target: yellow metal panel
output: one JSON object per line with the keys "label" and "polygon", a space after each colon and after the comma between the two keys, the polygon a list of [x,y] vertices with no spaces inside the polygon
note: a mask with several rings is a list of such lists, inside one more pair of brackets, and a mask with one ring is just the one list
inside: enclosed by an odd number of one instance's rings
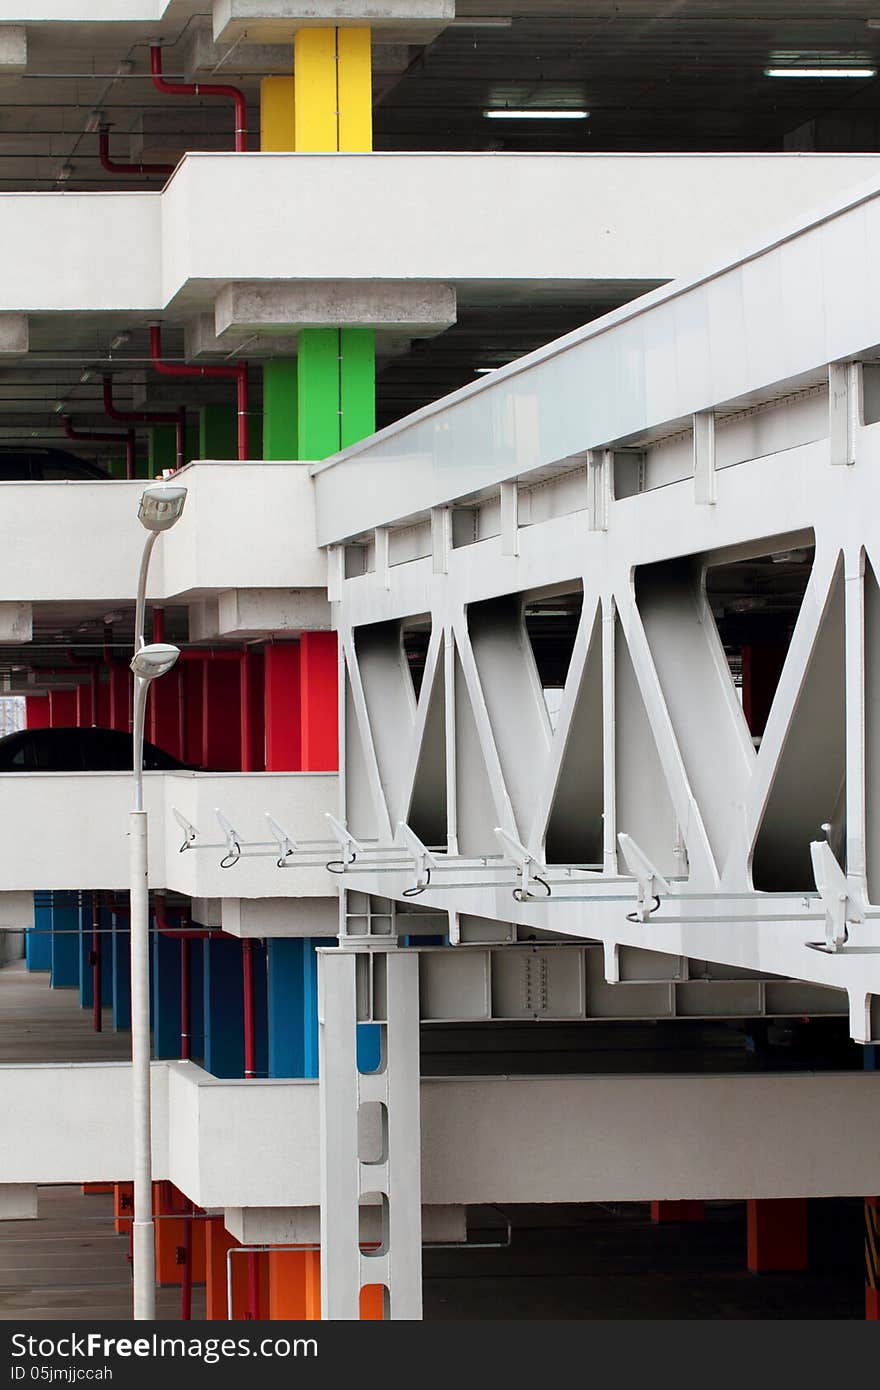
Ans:
{"label": "yellow metal panel", "polygon": [[295,81],[292,76],[272,76],[264,78],[261,83],[260,113],[261,117],[261,150],[265,152],[285,152],[294,150],[295,131],[294,127]]}
{"label": "yellow metal panel", "polygon": [[337,31],[333,28],[305,28],[298,31],[295,38],[295,150],[303,152],[334,151],[338,149],[337,52]]}
{"label": "yellow metal panel", "polygon": [[372,85],[371,32],[369,28],[342,28],[337,31],[339,84],[339,133],[338,150],[348,152],[372,151]]}

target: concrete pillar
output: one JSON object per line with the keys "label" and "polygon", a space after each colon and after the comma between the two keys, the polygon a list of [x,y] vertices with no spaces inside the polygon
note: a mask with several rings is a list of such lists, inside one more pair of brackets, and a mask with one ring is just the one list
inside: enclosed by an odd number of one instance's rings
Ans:
{"label": "concrete pillar", "polygon": [[658,1224],[700,1222],[704,1220],[705,1213],[703,1200],[667,1200],[665,1201],[652,1201],[651,1206],[651,1220]]}
{"label": "concrete pillar", "polygon": [[34,892],[34,927],[25,932],[26,969],[30,972],[50,971],[52,963],[52,933],[51,894],[44,892]]}
{"label": "concrete pillar", "polygon": [[270,643],[265,650],[264,710],[265,714],[265,762],[267,771],[301,771],[300,646],[298,642]]}
{"label": "concrete pillar", "polygon": [[180,1059],[181,1023],[181,975],[179,939],[164,934],[154,929],[152,936],[153,967],[151,980],[153,993],[153,1033],[154,1055],[156,1059]]}
{"label": "concrete pillar", "polygon": [[748,1269],[753,1273],[802,1271],[808,1269],[807,1200],[803,1198],[751,1199],[747,1202],[747,1225]]}
{"label": "concrete pillar", "polygon": [[79,906],[77,893],[52,892],[52,933],[51,988],[78,988],[80,975],[79,956]]}
{"label": "concrete pillar", "polygon": [[215,937],[204,942],[204,1064],[207,1071],[218,1077],[242,1077],[244,1073],[242,961],[241,942],[230,938]]}

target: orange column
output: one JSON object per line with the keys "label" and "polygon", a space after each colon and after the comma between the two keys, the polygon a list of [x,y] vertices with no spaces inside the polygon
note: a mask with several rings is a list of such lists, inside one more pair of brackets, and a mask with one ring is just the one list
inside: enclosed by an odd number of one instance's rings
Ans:
{"label": "orange column", "polygon": [[[154,1183],[154,1197],[156,1276],[159,1286],[180,1286],[184,1269],[183,1256],[185,1245],[185,1218],[183,1214],[187,1209],[186,1199],[170,1182]],[[192,1222],[191,1260],[193,1285],[204,1283],[206,1278],[205,1221],[196,1217]]]}
{"label": "orange column", "polygon": [[803,1198],[782,1199],[750,1199],[747,1204],[748,1269],[752,1272],[783,1272],[802,1271],[808,1269],[807,1214],[807,1201]]}
{"label": "orange column", "polygon": [[[226,1230],[221,1217],[210,1217],[201,1222],[205,1230],[206,1320],[242,1320],[246,1318],[249,1298],[248,1279],[248,1263],[246,1255],[234,1255],[231,1259],[233,1307],[230,1315],[227,1308],[227,1251],[240,1247],[240,1242]],[[268,1256],[261,1253],[258,1257],[259,1285],[259,1317],[264,1320],[269,1317],[270,1284]]]}
{"label": "orange column", "polygon": [[133,1210],[133,1183],[128,1182],[114,1184],[114,1226],[117,1234],[128,1234],[131,1227],[131,1214]]}
{"label": "orange column", "polygon": [[[313,1250],[280,1249],[271,1252],[268,1258],[269,1280],[269,1316],[271,1320],[321,1320],[320,1283],[320,1252]],[[384,1288],[378,1284],[362,1288],[360,1300],[360,1320],[384,1320]]]}

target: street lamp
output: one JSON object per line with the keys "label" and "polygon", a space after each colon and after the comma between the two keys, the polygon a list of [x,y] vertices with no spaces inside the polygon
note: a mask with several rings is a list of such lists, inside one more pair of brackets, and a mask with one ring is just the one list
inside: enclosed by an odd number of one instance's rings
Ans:
{"label": "street lamp", "polygon": [[149,561],[158,536],[175,524],[183,510],[187,489],[179,485],[158,483],[145,488],[137,515],[149,533],[144,547],[138,579],[132,671],[134,675],[133,706],[133,749],[134,805],[129,817],[130,863],[132,1088],[134,1205],[132,1234],[133,1292],[133,1315],[135,1320],[155,1320],[155,1253],[152,1196],[151,1110],[150,1074],[151,1052],[149,994],[149,923],[147,815],[143,802],[143,750],[146,701],[150,683],[174,667],[180,650],[166,643],[144,644],[144,617]]}

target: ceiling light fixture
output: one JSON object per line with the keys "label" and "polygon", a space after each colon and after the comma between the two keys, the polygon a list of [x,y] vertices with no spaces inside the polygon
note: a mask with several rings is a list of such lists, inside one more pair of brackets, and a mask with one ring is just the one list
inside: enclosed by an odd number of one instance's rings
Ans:
{"label": "ceiling light fixture", "polygon": [[513,23],[512,17],[476,17],[474,18],[459,18],[451,21],[449,28],[458,29],[509,29]]}
{"label": "ceiling light fixture", "polygon": [[764,69],[764,76],[772,78],[795,78],[818,79],[830,78],[857,79],[867,79],[874,78],[877,72],[876,68],[865,66],[838,67],[826,66],[792,66],[788,67],[769,67]]}
{"label": "ceiling light fixture", "polygon": [[131,332],[123,331],[113,337],[110,344],[111,350],[117,350],[129,344],[131,340]]}
{"label": "ceiling light fixture", "polygon": [[519,108],[488,108],[482,113],[486,119],[510,120],[583,120],[589,118],[590,112],[584,109],[564,108]]}

